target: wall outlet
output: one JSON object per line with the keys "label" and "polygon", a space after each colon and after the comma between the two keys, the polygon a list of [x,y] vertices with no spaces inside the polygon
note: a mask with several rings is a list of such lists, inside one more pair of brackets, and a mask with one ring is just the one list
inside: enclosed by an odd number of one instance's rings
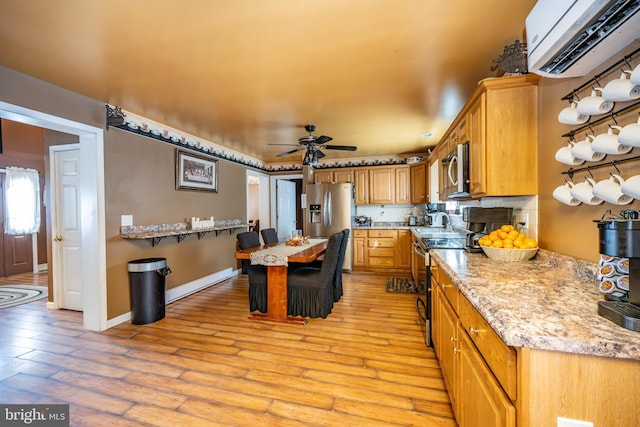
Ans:
{"label": "wall outlet", "polygon": [[523,229],[527,229],[529,225],[529,214],[526,213],[521,215],[521,222],[523,223],[522,228]]}
{"label": "wall outlet", "polygon": [[131,215],[121,215],[121,226],[129,226],[133,225],[133,216]]}
{"label": "wall outlet", "polygon": [[594,423],[585,421],[563,418],[564,417],[557,417],[557,427],[594,427]]}

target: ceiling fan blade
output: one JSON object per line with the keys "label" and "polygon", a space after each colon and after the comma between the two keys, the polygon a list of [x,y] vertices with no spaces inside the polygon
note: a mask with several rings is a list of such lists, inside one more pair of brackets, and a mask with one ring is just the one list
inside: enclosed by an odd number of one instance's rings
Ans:
{"label": "ceiling fan blade", "polygon": [[321,145],[326,143],[332,140],[334,138],[327,136],[323,135],[318,137],[317,137],[314,142],[318,145]]}
{"label": "ceiling fan blade", "polygon": [[288,151],[288,152],[281,153],[275,156],[278,157],[283,157],[297,152],[300,151],[306,147],[301,147],[296,149]]}
{"label": "ceiling fan blade", "polygon": [[316,155],[317,159],[318,159],[322,158],[326,156],[322,151],[318,150],[316,150],[317,156]]}
{"label": "ceiling fan blade", "polygon": [[323,147],[325,148],[324,149],[342,150],[349,151],[356,151],[358,147],[354,146],[332,145],[327,145]]}

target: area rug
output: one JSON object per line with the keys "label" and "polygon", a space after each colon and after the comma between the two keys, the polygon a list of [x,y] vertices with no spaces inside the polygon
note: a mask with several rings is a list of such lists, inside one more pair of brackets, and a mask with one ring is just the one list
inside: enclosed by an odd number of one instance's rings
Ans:
{"label": "area rug", "polygon": [[411,279],[403,278],[395,278],[391,277],[387,278],[386,287],[386,292],[407,293],[417,293],[417,289],[414,283]]}
{"label": "area rug", "polygon": [[23,285],[2,285],[0,288],[0,309],[11,307],[39,300],[47,297],[47,287],[43,286]]}

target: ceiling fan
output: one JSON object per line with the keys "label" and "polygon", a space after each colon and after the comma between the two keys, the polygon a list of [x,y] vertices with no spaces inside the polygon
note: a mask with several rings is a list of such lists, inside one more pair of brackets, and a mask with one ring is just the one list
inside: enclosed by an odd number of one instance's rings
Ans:
{"label": "ceiling fan", "polygon": [[[282,157],[307,149],[303,161],[303,165],[316,165],[319,159],[326,156],[320,149],[356,151],[357,147],[353,146],[335,145],[327,145],[333,138],[325,135],[319,136],[312,135],[316,127],[311,124],[303,126],[308,133],[308,135],[299,139],[297,148],[277,155],[276,157]],[[271,145],[296,145],[294,144],[268,144]]]}

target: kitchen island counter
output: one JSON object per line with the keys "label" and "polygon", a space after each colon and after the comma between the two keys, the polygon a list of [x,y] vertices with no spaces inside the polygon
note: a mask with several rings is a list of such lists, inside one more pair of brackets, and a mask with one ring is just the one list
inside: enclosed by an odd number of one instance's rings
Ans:
{"label": "kitchen island counter", "polygon": [[449,276],[463,294],[508,346],[607,357],[640,360],[640,333],[625,329],[599,315],[597,303],[605,299],[598,289],[595,264],[540,249],[532,260],[521,262],[507,262],[489,259],[482,253],[469,253],[457,250],[432,250],[432,257]]}

